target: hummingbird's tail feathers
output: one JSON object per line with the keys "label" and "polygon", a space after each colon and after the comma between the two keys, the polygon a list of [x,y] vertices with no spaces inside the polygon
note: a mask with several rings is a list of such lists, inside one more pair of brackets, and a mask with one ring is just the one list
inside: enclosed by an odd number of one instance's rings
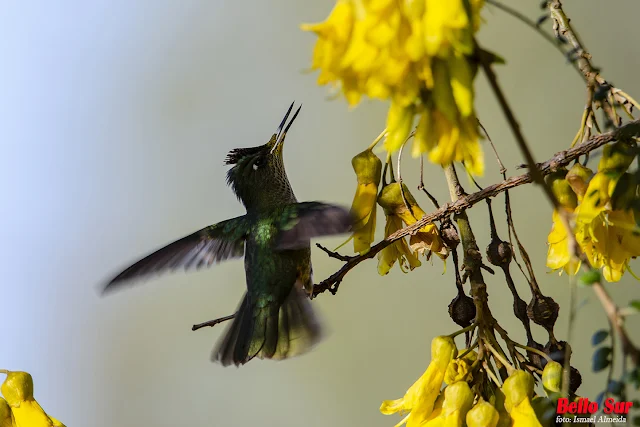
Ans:
{"label": "hummingbird's tail feathers", "polygon": [[182,268],[186,270],[197,269],[210,266],[214,263],[218,263],[226,259],[242,257],[244,253],[244,241],[249,229],[249,221],[244,215],[206,227],[190,235],[176,241],[143,258],[120,273],[104,287],[103,294],[119,288],[133,279],[147,277]]}
{"label": "hummingbird's tail feathers", "polygon": [[346,233],[350,231],[354,222],[349,211],[343,207],[319,202],[304,202],[289,205],[285,207],[281,218],[282,223],[279,229],[282,230],[278,236],[277,247],[278,250],[300,249],[308,246],[311,238]]}
{"label": "hummingbird's tail feathers", "polygon": [[312,309],[307,294],[295,285],[288,297],[281,306],[271,303],[265,306],[252,303],[248,294],[244,297],[234,321],[213,354],[213,360],[220,362],[224,367],[233,364],[237,366],[242,365],[254,358],[281,360],[297,356],[310,350],[321,339],[321,330],[320,325]]}

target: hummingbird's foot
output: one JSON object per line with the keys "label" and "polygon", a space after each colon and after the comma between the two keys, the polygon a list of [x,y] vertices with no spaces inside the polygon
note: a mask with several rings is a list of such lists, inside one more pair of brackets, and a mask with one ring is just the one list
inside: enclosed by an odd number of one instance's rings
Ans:
{"label": "hummingbird's foot", "polygon": [[192,330],[193,331],[195,331],[201,328],[209,326],[212,327],[218,324],[232,319],[235,318],[235,317],[237,313],[234,313],[234,314],[223,317],[205,322],[199,324],[193,325]]}

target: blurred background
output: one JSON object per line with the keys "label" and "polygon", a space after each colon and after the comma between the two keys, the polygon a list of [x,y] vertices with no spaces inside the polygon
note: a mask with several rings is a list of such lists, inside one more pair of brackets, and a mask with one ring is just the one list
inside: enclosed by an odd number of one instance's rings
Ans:
{"label": "blurred background", "polygon": [[[459,329],[448,317],[447,306],[455,294],[452,265],[445,275],[438,259],[405,276],[396,266],[387,277],[378,276],[375,261],[367,261],[349,274],[335,297],[325,293],[313,302],[330,330],[326,340],[312,353],[286,362],[254,361],[237,370],[210,363],[211,350],[226,326],[191,331],[192,324],[233,313],[245,289],[243,261],[230,261],[203,272],[165,276],[103,298],[97,292],[107,279],[141,255],[214,222],[245,213],[225,182],[224,155],[233,148],[263,144],[272,134],[292,100],[305,104],[284,148],[287,171],[299,200],[323,200],[350,206],[356,184],[349,160],[373,140],[384,126],[387,104],[367,101],[351,112],[343,100],[329,101],[327,89],[315,86],[316,74],[306,74],[316,37],[299,31],[299,23],[324,20],[334,2],[317,0],[229,1],[212,0],[94,1],[88,2],[0,1],[0,48],[1,240],[0,368],[29,371],[34,377],[36,398],[47,411],[70,426],[278,425],[283,426],[392,426],[401,419],[379,414],[380,401],[400,397],[428,365],[431,338]],[[486,5],[480,41],[507,60],[497,71],[538,162],[567,147],[577,130],[586,97],[582,81],[561,55],[537,34],[495,8]],[[639,98],[640,37],[635,29],[640,8],[638,1],[567,0],[564,7],[608,81]],[[567,278],[547,273],[544,263],[552,211],[538,188],[521,187],[512,192],[516,225],[536,267],[542,290],[562,305],[556,335],[566,339],[569,292]],[[588,289],[579,289],[576,327],[573,332],[574,361],[584,376],[580,394],[592,398],[604,387],[606,374],[590,374],[591,334],[608,324],[599,303]],[[483,75],[477,77],[477,110],[512,175],[522,159]],[[511,315],[511,297],[501,276],[486,276],[492,311],[516,339],[524,335]],[[449,197],[440,168],[427,164],[427,187],[442,203]],[[313,248],[314,273],[317,282],[332,274],[341,264]],[[480,203],[470,216],[482,249],[489,243],[486,207]],[[622,283],[607,286],[620,302],[640,297],[640,286],[627,274]],[[404,175],[411,189],[418,185],[418,162],[406,156]],[[534,20],[541,13],[536,0],[508,2]],[[486,143],[487,172],[480,184],[487,185],[500,179]],[[501,197],[494,204],[503,239],[506,235]],[[638,320],[630,317],[627,327],[639,343]],[[524,300],[531,296],[521,275],[516,275]],[[425,211],[431,209],[428,199],[416,194]],[[343,238],[321,240],[334,248]],[[546,336],[537,328],[536,337],[544,344]]]}

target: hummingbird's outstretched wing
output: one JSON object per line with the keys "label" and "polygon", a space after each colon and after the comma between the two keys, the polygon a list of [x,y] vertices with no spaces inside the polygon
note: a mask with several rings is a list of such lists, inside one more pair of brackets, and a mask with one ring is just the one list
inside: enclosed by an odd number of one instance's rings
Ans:
{"label": "hummingbird's outstretched wing", "polygon": [[348,210],[339,206],[327,204],[319,202],[304,202],[289,205],[285,207],[281,220],[279,237],[277,241],[276,248],[280,250],[299,249],[309,245],[310,239],[315,237],[346,233],[350,231],[353,223],[353,220]]}
{"label": "hummingbird's outstretched wing", "polygon": [[126,284],[132,279],[146,277],[182,268],[186,270],[199,268],[231,258],[243,257],[244,251],[244,243],[246,234],[249,230],[247,216],[241,216],[206,227],[194,233],[176,241],[143,258],[119,274],[105,286],[103,293],[112,291]]}

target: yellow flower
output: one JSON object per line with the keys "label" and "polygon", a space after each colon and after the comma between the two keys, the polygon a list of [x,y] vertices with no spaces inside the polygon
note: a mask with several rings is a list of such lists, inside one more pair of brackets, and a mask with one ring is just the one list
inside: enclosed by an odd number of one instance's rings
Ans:
{"label": "yellow flower", "polygon": [[449,364],[445,373],[444,382],[448,384],[452,384],[459,381],[469,381],[472,379],[471,366],[465,359],[453,359]]}
{"label": "yellow flower", "polygon": [[[385,211],[398,217],[408,226],[413,224],[425,216],[425,213],[420,207],[404,183],[400,188],[400,184],[395,181],[383,187],[378,198],[378,203]],[[439,234],[437,227],[432,222],[423,227],[415,234],[411,236],[409,241],[411,250],[420,254],[427,252],[432,252],[437,254],[440,258],[445,259],[448,255],[448,250],[445,246]],[[402,193],[404,193],[404,200],[402,194]]]}
{"label": "yellow flower", "polygon": [[7,376],[0,389],[11,409],[15,422],[16,427],[55,427],[59,426],[64,427],[60,422],[49,417],[33,397],[33,381],[31,375],[25,372],[21,372],[3,371]]}
{"label": "yellow flower", "polygon": [[454,109],[454,119],[449,118],[439,109],[435,108],[434,103],[429,103],[422,111],[414,139],[413,155],[418,156],[425,152],[429,152],[429,159],[435,163],[445,165],[455,161],[464,162],[468,170],[475,175],[482,175],[484,171],[484,159],[482,150],[478,141],[477,120],[474,115],[459,119]]}
{"label": "yellow flower", "polygon": [[637,224],[634,211],[630,210],[624,211],[619,210],[615,211],[606,211],[601,213],[586,226],[580,243],[588,258],[594,268],[602,268],[604,278],[609,282],[618,282],[628,268],[630,259],[640,256],[640,231]]}
{"label": "yellow flower", "polygon": [[[457,349],[452,338],[445,336],[438,336],[431,341],[431,361],[426,371],[407,391],[402,399],[383,401],[379,411],[386,415],[393,414],[398,412],[409,413],[398,425],[406,422],[408,427],[418,427],[434,413],[436,408],[436,403],[448,364],[456,355]],[[442,407],[438,409],[444,411],[446,395],[442,401]]]}
{"label": "yellow flower", "polygon": [[464,0],[450,0],[446,2],[439,0],[426,0],[424,20],[424,30],[426,53],[431,56],[447,57],[453,52],[471,54],[473,49],[473,32],[477,30],[480,21],[478,13],[482,6],[483,0],[470,1],[473,12],[472,18],[468,16],[465,10]]}
{"label": "yellow flower", "polygon": [[[405,239],[401,238],[383,249],[378,255],[378,271],[380,275],[387,275],[397,260],[402,271],[406,273],[408,267],[411,271],[422,264],[409,248]],[[403,228],[401,218],[389,212],[385,211],[386,220],[385,233],[385,238]]]}
{"label": "yellow flower", "polygon": [[439,415],[423,424],[426,427],[437,427],[441,426],[452,427],[462,427],[466,421],[466,417],[473,404],[474,398],[474,394],[467,383],[463,381],[458,381],[446,387],[443,392],[444,396],[444,400],[442,405],[442,409]]}
{"label": "yellow flower", "polygon": [[467,413],[466,418],[467,427],[497,427],[499,420],[499,413],[491,404],[485,401],[480,401]]}
{"label": "yellow flower", "polygon": [[515,370],[505,381],[501,389],[504,393],[505,397],[505,409],[509,412],[512,422],[512,427],[542,427],[531,404],[534,390],[534,379],[528,372],[521,370]]}
{"label": "yellow flower", "polygon": [[570,252],[569,243],[569,232],[562,221],[557,210],[553,210],[553,222],[551,231],[548,236],[548,251],[546,265],[553,270],[562,270],[570,275],[574,275],[578,272],[580,265],[580,261]]}
{"label": "yellow flower", "polygon": [[[547,238],[548,244],[548,252],[546,265],[553,270],[563,269],[568,274],[575,275],[580,267],[580,263],[570,251],[569,244],[569,231],[562,221],[559,211],[554,209],[552,217],[553,221],[552,228]],[[577,207],[578,199],[576,194],[573,190],[571,182],[568,178],[570,175],[566,169],[562,168],[546,177],[545,182],[550,187],[560,204],[560,209],[564,210],[566,214],[572,214]]]}
{"label": "yellow flower", "polygon": [[637,214],[633,202],[638,199],[638,189],[631,175],[625,171],[630,165],[634,157],[629,154],[630,147],[624,141],[605,146],[597,172],[589,181],[580,203],[576,210],[576,239],[594,268],[601,268],[605,279],[609,282],[618,282],[629,267],[629,260],[640,255],[640,229],[637,222]]}
{"label": "yellow flower", "polygon": [[578,203],[581,203],[587,190],[588,185],[594,173],[591,169],[585,167],[578,163],[575,163],[569,170],[565,177],[567,181],[576,195]]}
{"label": "yellow flower", "polygon": [[474,50],[473,36],[479,27],[483,0],[470,0],[470,12],[465,9],[466,0],[453,0],[445,2],[438,0],[404,1],[376,0],[338,0],[332,12],[323,23],[301,25],[303,30],[314,32],[318,37],[313,56],[312,69],[320,70],[318,85],[330,84],[341,90],[350,105],[356,106],[363,96],[391,101],[387,119],[388,136],[385,145],[388,151],[394,151],[404,144],[411,131],[417,114],[419,121],[413,152],[415,157],[427,152],[431,161],[444,165],[457,161],[464,162],[473,175],[481,175],[483,171],[483,156],[478,140],[477,121],[474,110],[473,81],[475,74],[470,58]]}
{"label": "yellow flower", "polygon": [[354,251],[363,254],[368,251],[375,237],[376,215],[376,204],[378,189],[381,178],[382,162],[369,148],[363,152],[355,156],[352,160],[352,165],[357,177],[357,187],[351,209],[351,215],[354,220],[353,228],[354,232],[351,238],[354,238]]}

